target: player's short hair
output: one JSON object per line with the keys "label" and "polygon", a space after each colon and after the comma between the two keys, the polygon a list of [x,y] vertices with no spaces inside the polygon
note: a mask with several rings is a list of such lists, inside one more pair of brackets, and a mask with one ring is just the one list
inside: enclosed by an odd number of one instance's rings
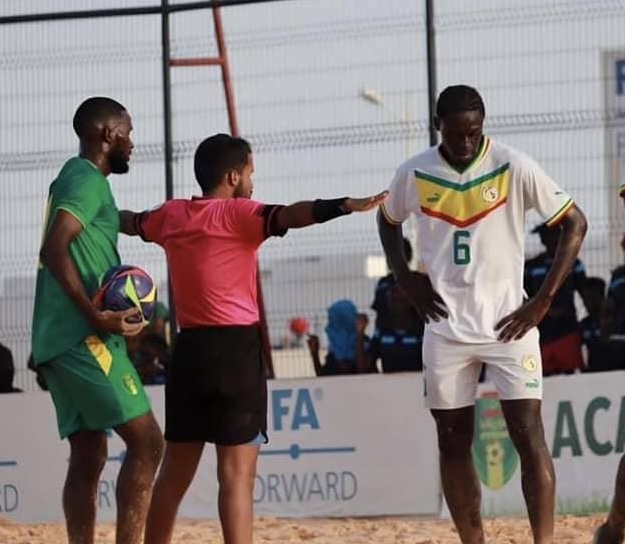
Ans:
{"label": "player's short hair", "polygon": [[88,129],[99,124],[104,123],[110,119],[119,117],[122,113],[127,111],[123,105],[113,99],[106,97],[90,97],[81,103],[74,115],[73,122],[73,127],[75,132],[79,138],[83,137]]}
{"label": "player's short hair", "polygon": [[245,139],[224,134],[216,134],[202,141],[195,152],[194,163],[194,170],[196,179],[204,194],[212,192],[221,182],[226,174],[231,170],[241,171],[248,162],[251,151],[251,146]]}
{"label": "player's short hair", "polygon": [[465,85],[456,85],[454,86],[449,86],[442,91],[438,98],[436,106],[436,114],[438,118],[443,118],[466,111],[478,111],[485,117],[485,107],[482,98],[476,89]]}

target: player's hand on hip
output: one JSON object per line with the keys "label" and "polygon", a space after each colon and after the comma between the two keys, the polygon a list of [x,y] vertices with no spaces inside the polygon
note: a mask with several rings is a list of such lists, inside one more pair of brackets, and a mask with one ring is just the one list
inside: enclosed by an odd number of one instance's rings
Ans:
{"label": "player's hand on hip", "polygon": [[95,328],[101,331],[116,334],[120,334],[126,336],[136,336],[141,332],[147,323],[144,320],[140,319],[141,315],[140,311],[136,307],[121,311],[113,311],[107,310],[99,312],[94,324]]}
{"label": "player's hand on hip", "polygon": [[440,296],[435,292],[427,275],[418,272],[410,271],[399,279],[399,284],[406,294],[417,311],[422,320],[426,323],[433,321],[437,322],[448,317],[444,302]]}
{"label": "player's hand on hip", "polygon": [[519,308],[498,322],[495,327],[495,330],[500,330],[498,340],[504,342],[521,339],[529,330],[538,325],[549,310],[550,301],[546,299],[538,297],[533,297],[527,301]]}
{"label": "player's hand on hip", "polygon": [[362,198],[347,198],[343,205],[347,211],[354,212],[365,212],[376,208],[386,200],[388,196],[388,191],[384,191],[373,196]]}

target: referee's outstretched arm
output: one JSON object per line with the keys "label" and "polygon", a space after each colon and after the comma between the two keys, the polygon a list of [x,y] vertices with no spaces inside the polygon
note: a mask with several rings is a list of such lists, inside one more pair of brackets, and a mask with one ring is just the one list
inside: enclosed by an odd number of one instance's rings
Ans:
{"label": "referee's outstretched arm", "polygon": [[329,200],[318,199],[314,201],[301,201],[280,208],[277,212],[276,220],[277,226],[281,229],[300,228],[319,223],[323,223],[332,219],[355,212],[363,212],[371,210],[377,207],[387,198],[388,192],[384,191],[376,195],[363,198],[353,198],[347,197]]}
{"label": "referee's outstretched arm", "polygon": [[[375,195],[362,198],[353,198],[347,197],[329,200],[319,199],[312,201],[302,201],[284,206],[274,207],[275,211],[274,217],[269,217],[269,232],[285,231],[291,228],[301,228],[315,224],[326,222],[335,218],[350,214],[354,212],[364,212],[372,210],[384,202],[388,195],[388,191],[384,191]],[[119,213],[120,223],[120,232],[132,236],[141,234],[141,222],[146,212],[139,213],[122,209]]]}

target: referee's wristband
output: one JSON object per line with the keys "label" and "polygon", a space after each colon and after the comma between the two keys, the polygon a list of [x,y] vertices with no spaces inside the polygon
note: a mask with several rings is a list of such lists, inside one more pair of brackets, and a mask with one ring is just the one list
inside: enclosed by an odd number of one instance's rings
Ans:
{"label": "referee's wristband", "polygon": [[323,199],[318,199],[313,202],[312,211],[313,219],[314,217],[316,223],[323,223],[335,218],[345,215],[347,215],[352,212],[345,207],[345,202],[348,197],[343,197],[343,198],[327,200]]}

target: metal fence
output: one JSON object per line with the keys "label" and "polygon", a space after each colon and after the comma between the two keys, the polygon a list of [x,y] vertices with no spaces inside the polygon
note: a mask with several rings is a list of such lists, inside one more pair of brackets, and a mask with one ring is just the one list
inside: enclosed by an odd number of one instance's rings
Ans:
{"label": "metal fence", "polygon": [[[222,8],[222,14],[241,134],[251,141],[256,155],[255,196],[266,202],[285,202],[321,196],[362,195],[386,188],[398,163],[429,145],[425,2],[410,0],[283,0]],[[623,89],[619,60],[625,58],[625,1],[606,0],[557,2],[532,0],[505,2],[437,0],[435,7],[437,89],[462,81],[480,89],[487,105],[487,132],[535,157],[576,199],[589,216],[591,227],[582,255],[591,275],[605,276],[623,259],[617,244],[622,225],[616,199],[619,141],[625,149],[623,118],[618,101]],[[18,370],[16,386],[34,389],[33,376],[26,370],[36,263],[47,187],[65,159],[77,151],[70,121],[77,104],[90,94],[111,95],[126,105],[134,118],[136,148],[130,174],[110,179],[120,207],[143,210],[165,199],[162,19],[152,1],[135,1],[145,14],[122,17],[95,16],[79,19],[3,24],[0,39],[0,340],[13,350]],[[261,251],[261,270],[268,323],[280,377],[311,373],[305,349],[277,349],[290,335],[287,324],[291,316],[307,317],[314,332],[323,333],[326,307],[337,298],[352,298],[364,312],[369,308],[381,254],[372,213],[290,233],[285,239],[268,242]],[[171,69],[171,113],[173,196],[187,197],[196,192],[191,157],[198,141],[213,132],[229,130],[219,70],[204,66]],[[198,9],[171,12],[169,45],[172,58],[217,55],[210,9]],[[124,260],[147,268],[164,287],[167,269],[160,249],[123,237],[120,248]],[[46,10],[48,2],[3,1],[0,17]],[[56,10],[121,8],[124,1],[56,1]],[[529,236],[528,254],[538,251],[537,240]],[[173,10],[182,3],[170,1]]]}

